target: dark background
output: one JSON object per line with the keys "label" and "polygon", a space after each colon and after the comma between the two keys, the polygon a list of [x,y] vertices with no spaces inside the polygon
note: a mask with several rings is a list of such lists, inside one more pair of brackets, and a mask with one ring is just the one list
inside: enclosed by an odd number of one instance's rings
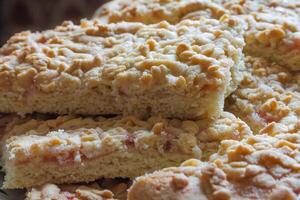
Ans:
{"label": "dark background", "polygon": [[60,23],[65,20],[71,20],[78,23],[81,18],[90,18],[98,7],[107,0],[0,0],[0,46],[2,46],[5,42],[12,34],[25,30],[29,30],[33,31],[49,29],[54,27]]}

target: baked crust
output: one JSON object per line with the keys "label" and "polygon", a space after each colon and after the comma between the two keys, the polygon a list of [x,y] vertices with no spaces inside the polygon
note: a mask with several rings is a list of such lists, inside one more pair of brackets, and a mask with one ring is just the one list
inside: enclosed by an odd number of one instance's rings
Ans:
{"label": "baked crust", "polygon": [[[229,113],[223,113],[221,118],[212,122],[202,121],[191,121],[169,120],[158,118],[151,118],[147,121],[141,121],[134,117],[129,117],[113,119],[83,119],[77,118],[65,120],[61,117],[57,119],[39,123],[35,127],[31,126],[31,130],[22,135],[10,137],[6,141],[3,152],[4,168],[6,172],[4,188],[20,188],[43,184],[48,182],[57,183],[67,183],[96,180],[103,177],[107,178],[126,177],[132,178],[161,168],[178,165],[183,161],[190,158],[196,158],[205,160],[213,153],[217,151],[218,146],[222,140],[227,139],[240,140],[246,135],[252,134],[249,128],[246,124]],[[22,127],[28,130],[28,124],[35,124],[31,121],[15,128],[13,133],[22,132]]]}
{"label": "baked crust", "polygon": [[160,114],[165,117],[169,117],[185,119],[206,118],[218,118],[223,108],[224,98],[237,87],[238,82],[241,78],[236,72],[242,64],[242,54],[243,40],[238,34],[241,30],[241,26],[236,19],[225,16],[220,20],[206,19],[199,21],[186,20],[174,25],[164,22],[152,25],[125,22],[114,24],[101,24],[98,20],[90,21],[83,20],[81,25],[75,25],[70,22],[66,22],[52,30],[36,33],[24,32],[14,35],[0,50],[0,112],[16,112],[20,114],[36,112],[47,113],[97,115],[102,114],[118,114],[143,116]]}

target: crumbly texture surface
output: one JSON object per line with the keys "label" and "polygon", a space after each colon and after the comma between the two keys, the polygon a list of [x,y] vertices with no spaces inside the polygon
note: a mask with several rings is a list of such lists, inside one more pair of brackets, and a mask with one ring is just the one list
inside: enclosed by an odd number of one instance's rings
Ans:
{"label": "crumbly texture surface", "polygon": [[278,200],[299,198],[299,180],[300,168],[299,161],[300,139],[299,132],[294,134],[279,134],[271,136],[269,134],[251,136],[241,141],[226,140],[222,142],[219,152],[212,156],[209,163],[205,163],[195,160],[190,160],[183,163],[181,167],[177,168],[175,167],[162,170],[136,179],[129,191],[128,199],[133,200],[142,198],[154,200],[157,199],[173,200],[206,199],[270,199]]}
{"label": "crumbly texture surface", "polygon": [[225,16],[220,20],[208,19],[204,18],[200,21],[185,20],[175,25],[164,22],[152,25],[125,22],[114,24],[101,24],[98,20],[90,21],[83,20],[81,25],[75,25],[70,22],[66,22],[52,30],[36,33],[24,32],[14,35],[0,50],[0,112],[16,112],[20,114],[36,112],[47,113],[96,115],[103,114],[117,114],[145,116],[160,114],[165,117],[169,117],[185,119],[206,118],[218,118],[223,108],[224,98],[236,88],[241,78],[238,72],[239,68],[243,66],[242,55],[243,40],[239,33],[242,29],[238,19]]}
{"label": "crumbly texture surface", "polygon": [[271,129],[277,133],[294,133],[300,130],[300,74],[289,72],[286,68],[274,63],[270,63],[266,59],[253,57],[246,57],[246,70],[244,73],[244,78],[237,90],[227,99],[226,105],[226,109],[238,116],[248,124],[255,133],[263,133]]}
{"label": "crumbly texture surface", "polygon": [[157,23],[163,21],[167,21],[173,24],[175,24],[188,17],[189,19],[195,15],[200,15],[208,17],[216,18],[220,18],[224,13],[228,12],[221,6],[217,4],[213,3],[209,0],[183,0],[185,1],[167,0],[164,1],[160,0],[133,0],[129,1],[123,0],[115,0],[107,3],[100,7],[96,12],[94,17],[106,23],[113,23],[122,21],[141,22],[146,24],[150,24]]}
{"label": "crumbly texture surface", "polygon": [[230,12],[239,13],[251,13],[260,11],[263,12],[273,12],[282,13],[284,17],[285,15],[283,14],[294,15],[299,15],[299,12],[300,4],[298,0],[241,0],[243,1],[237,0],[213,0],[214,3],[223,5],[226,9],[230,9],[232,11]]}
{"label": "crumbly texture surface", "polygon": [[79,200],[104,200],[108,199],[110,200],[114,199],[121,200],[127,200],[127,191],[133,182],[128,179],[101,179],[94,182],[89,183],[67,184],[60,185],[52,184],[47,183],[41,186],[34,187],[32,188],[28,188],[26,194],[27,200],[39,200],[47,198],[58,199],[63,199],[67,196],[66,200],[72,199],[77,200],[76,197]]}
{"label": "crumbly texture surface", "polygon": [[[57,129],[49,132],[41,130],[51,124],[55,124],[55,119],[50,123],[42,123],[32,130],[23,135],[11,137],[6,141],[3,152],[3,161],[6,174],[4,188],[21,188],[44,184],[48,182],[57,183],[69,183],[83,181],[90,181],[102,178],[128,177],[132,178],[165,167],[176,166],[185,160],[190,158],[207,159],[209,155],[217,151],[218,146],[223,139],[241,140],[244,136],[252,134],[249,128],[246,124],[229,113],[223,113],[221,118],[212,122],[202,121],[191,121],[169,120],[158,118],[151,118],[147,121],[142,121],[132,117],[117,119],[102,119],[97,120],[76,118],[63,121],[65,125],[59,124],[62,120],[61,116],[57,121]],[[22,126],[29,128],[26,124],[19,126],[18,131]]]}
{"label": "crumbly texture surface", "polygon": [[274,1],[270,0],[264,1],[257,1],[247,0],[243,1],[235,0],[226,1],[220,0],[215,0],[220,4],[224,5],[226,9],[230,10],[230,13],[240,15],[246,22],[248,27],[245,33],[245,37],[246,45],[244,51],[249,55],[258,56],[262,56],[278,63],[294,71],[300,71],[300,35],[299,10],[300,6],[299,1],[280,1],[282,0]]}
{"label": "crumbly texture surface", "polygon": [[113,196],[114,196],[112,192],[108,190],[102,190],[99,188],[91,187],[93,186],[78,185],[58,186],[54,184],[45,184],[45,185],[33,188],[32,188],[27,192],[25,200],[40,200],[44,199],[71,200],[69,199],[76,200],[114,200]]}
{"label": "crumbly texture surface", "polygon": [[171,0],[166,1],[154,0],[137,0],[133,1],[119,0],[115,0],[99,8],[94,17],[98,18],[105,22],[111,23],[121,21],[132,21],[146,23],[156,23],[165,20],[175,24],[184,19],[191,19],[198,20],[202,16],[207,16],[218,19],[223,15],[228,13],[239,16],[245,23],[245,36],[246,45],[244,50],[247,54],[255,56],[262,56],[283,65],[291,70],[300,71],[300,22],[300,3],[296,0],[292,1],[272,0],[218,0],[209,1],[203,0],[185,0],[181,1]]}

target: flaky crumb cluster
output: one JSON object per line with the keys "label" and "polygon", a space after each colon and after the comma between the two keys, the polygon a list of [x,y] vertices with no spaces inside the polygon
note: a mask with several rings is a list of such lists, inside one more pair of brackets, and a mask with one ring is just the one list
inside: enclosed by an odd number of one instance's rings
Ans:
{"label": "flaky crumb cluster", "polygon": [[235,13],[240,14],[246,14],[256,12],[264,12],[262,13],[268,12],[281,13],[285,15],[283,16],[296,16],[300,7],[300,5],[299,1],[295,0],[281,1],[283,0],[257,0],[253,1],[249,0],[241,0],[243,1],[235,0],[231,0],[227,1],[223,0],[213,0],[213,2],[224,5],[224,7],[230,10]]}
{"label": "flaky crumb cluster", "polygon": [[231,0],[229,1],[217,0],[214,2],[221,4],[233,14],[239,15],[244,19],[248,27],[246,32],[245,30],[245,39],[246,43],[245,52],[251,55],[258,56],[262,56],[285,66],[295,71],[299,70],[299,64],[300,60],[299,56],[300,27],[299,22],[299,10],[300,6],[298,1],[253,1],[249,0],[241,1]]}
{"label": "flaky crumb cluster", "polygon": [[112,192],[108,190],[102,190],[95,188],[86,186],[74,185],[75,186],[60,187],[56,185],[52,184],[46,184],[44,185],[39,187],[33,188],[28,192],[26,196],[26,200],[48,199],[52,199],[69,200],[69,199],[76,200],[111,200],[115,199]]}
{"label": "flaky crumb cluster", "polygon": [[[204,16],[210,18],[220,18],[227,11],[219,5],[207,0],[187,0],[183,1],[163,0],[153,0],[149,1],[145,0],[134,0],[130,1],[120,0],[115,0],[117,1],[112,1],[104,5],[97,10],[94,17],[99,18],[104,22],[112,23],[122,21],[127,21],[142,22],[147,24],[151,24],[159,22],[164,20],[174,24],[185,18],[191,18],[195,15],[199,15]],[[194,11],[197,14],[193,14]]]}
{"label": "flaky crumb cluster", "polygon": [[[292,134],[279,134],[272,137],[268,135],[260,135],[252,136],[239,143],[232,141],[226,141],[221,144],[218,156],[211,158],[217,167],[222,169],[226,176],[227,181],[234,186],[234,195],[252,198],[258,198],[291,199],[295,199],[299,194],[299,181],[298,181],[300,169],[298,155],[299,157],[299,140],[300,142],[299,132]],[[227,191],[228,193],[232,193],[232,191]],[[269,191],[269,193],[264,192]]]}
{"label": "flaky crumb cluster", "polygon": [[292,73],[283,67],[273,63],[273,64],[261,58],[247,57],[246,60],[246,70],[244,74],[244,78],[239,87],[229,99],[227,103],[228,104],[227,108],[248,123],[255,132],[268,133],[268,132],[279,133],[296,133],[300,128],[300,90],[298,81],[299,75],[296,73]]}

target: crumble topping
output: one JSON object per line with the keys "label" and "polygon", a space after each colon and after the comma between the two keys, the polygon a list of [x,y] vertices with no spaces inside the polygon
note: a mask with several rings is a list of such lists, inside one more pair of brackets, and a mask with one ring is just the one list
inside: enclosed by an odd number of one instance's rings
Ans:
{"label": "crumble topping", "polygon": [[91,21],[83,20],[79,26],[67,21],[53,30],[34,33],[24,32],[14,35],[0,50],[0,83],[2,91],[12,91],[27,95],[36,91],[41,91],[47,93],[62,91],[71,92],[81,88],[94,89],[100,86],[110,87],[114,93],[121,93],[125,95],[130,95],[138,89],[142,91],[163,85],[177,92],[189,94],[193,96],[199,95],[203,92],[210,92],[222,89],[229,82],[230,70],[239,62],[243,39],[236,34],[240,31],[237,19],[223,17],[220,21],[212,19],[204,19],[200,21],[185,20],[176,25],[172,25],[165,21],[152,25],[146,25],[139,23],[131,23],[125,22],[114,24],[102,24],[96,20]]}
{"label": "crumble topping", "polygon": [[[96,200],[94,199],[101,200],[114,200],[113,196],[114,196],[112,192],[108,190],[100,190],[100,188],[96,188],[89,186],[83,186],[77,185],[65,187],[63,186],[58,186],[54,184],[46,184],[44,185],[36,188],[32,188],[27,194],[26,200],[48,199],[52,199],[71,200],[69,199],[76,200]],[[69,188],[74,187],[71,189]]]}
{"label": "crumble topping", "polygon": [[200,14],[209,18],[220,18],[227,11],[220,6],[210,1],[206,0],[187,0],[183,1],[165,0],[133,0],[129,2],[124,0],[117,0],[105,4],[98,9],[95,14],[94,18],[100,18],[103,22],[113,23],[121,21],[137,21],[149,24],[157,23],[164,20],[169,22],[173,24],[177,23],[186,17],[191,18],[193,17],[192,13],[194,12],[198,15]]}
{"label": "crumble topping", "polygon": [[283,67],[277,64],[269,62],[262,58],[246,57],[246,70],[244,73],[244,78],[238,88],[229,99],[226,107],[232,112],[243,119],[256,133],[259,132],[264,133],[271,129],[275,133],[294,133],[299,130],[300,112],[300,90],[298,82],[298,74],[290,72]]}

